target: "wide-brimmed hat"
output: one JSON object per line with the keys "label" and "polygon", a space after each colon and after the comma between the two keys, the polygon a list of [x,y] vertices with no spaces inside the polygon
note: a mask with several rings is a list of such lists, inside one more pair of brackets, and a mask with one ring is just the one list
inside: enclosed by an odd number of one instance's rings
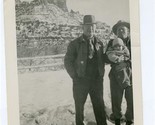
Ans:
{"label": "wide-brimmed hat", "polygon": [[130,24],[127,22],[120,20],[112,27],[112,30],[116,36],[117,32],[117,28],[121,26],[124,26],[128,28],[129,30],[130,28]]}
{"label": "wide-brimmed hat", "polygon": [[83,19],[83,21],[82,25],[85,25],[96,24],[95,17],[92,15],[85,15]]}

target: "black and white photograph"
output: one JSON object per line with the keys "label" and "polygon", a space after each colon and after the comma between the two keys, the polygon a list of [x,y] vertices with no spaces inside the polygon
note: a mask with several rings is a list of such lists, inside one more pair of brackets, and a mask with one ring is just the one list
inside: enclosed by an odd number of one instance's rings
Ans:
{"label": "black and white photograph", "polygon": [[132,43],[131,24],[129,0],[15,0],[15,39],[16,55],[18,90],[18,111],[19,125],[135,125],[135,114],[133,87],[135,83],[133,80],[135,76],[133,74],[133,64]]}

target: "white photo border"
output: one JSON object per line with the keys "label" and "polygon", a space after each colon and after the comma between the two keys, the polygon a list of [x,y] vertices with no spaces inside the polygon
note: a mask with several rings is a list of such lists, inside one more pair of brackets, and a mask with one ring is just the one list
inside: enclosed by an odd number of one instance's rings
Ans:
{"label": "white photo border", "polygon": [[[17,63],[17,57],[16,38],[16,33],[15,22],[16,18],[15,13],[15,0],[4,0],[4,15],[5,23],[4,21],[5,27],[5,38],[6,58],[6,72],[7,92],[7,97],[8,117],[8,125],[20,125],[19,106],[18,86],[18,82]],[[142,98],[142,88],[141,71],[141,67],[140,48],[140,34],[139,7],[139,0],[129,0],[130,4],[130,14],[131,34],[131,38],[132,44],[131,42],[132,48],[132,64],[133,82],[134,106],[134,118],[135,124],[133,125],[143,125]]]}

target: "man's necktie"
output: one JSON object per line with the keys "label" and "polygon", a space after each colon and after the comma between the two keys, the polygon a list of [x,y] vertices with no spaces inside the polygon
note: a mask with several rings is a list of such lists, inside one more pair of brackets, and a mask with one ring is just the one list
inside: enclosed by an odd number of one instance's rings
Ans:
{"label": "man's necktie", "polygon": [[93,40],[91,38],[89,41],[89,58],[92,59],[94,55],[95,50],[94,49]]}

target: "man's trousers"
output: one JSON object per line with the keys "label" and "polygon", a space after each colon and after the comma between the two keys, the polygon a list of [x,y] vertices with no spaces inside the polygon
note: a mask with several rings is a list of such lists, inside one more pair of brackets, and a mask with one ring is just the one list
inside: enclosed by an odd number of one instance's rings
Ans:
{"label": "man's trousers", "polygon": [[120,119],[122,116],[121,110],[121,106],[122,102],[123,94],[125,94],[125,98],[127,103],[127,107],[125,116],[127,121],[133,121],[133,93],[132,86],[129,86],[125,88],[125,89],[120,86],[116,79],[114,72],[111,70],[109,75],[110,81],[111,96],[112,104],[112,108],[113,114],[115,119]]}
{"label": "man's trousers", "polygon": [[90,96],[93,107],[94,112],[97,124],[98,125],[107,125],[106,120],[105,112],[104,108],[103,93],[103,78],[99,78],[96,80],[84,78],[73,79],[73,95],[75,103],[76,117],[76,125],[84,125],[83,120],[84,122],[84,105],[86,101],[88,93]]}

